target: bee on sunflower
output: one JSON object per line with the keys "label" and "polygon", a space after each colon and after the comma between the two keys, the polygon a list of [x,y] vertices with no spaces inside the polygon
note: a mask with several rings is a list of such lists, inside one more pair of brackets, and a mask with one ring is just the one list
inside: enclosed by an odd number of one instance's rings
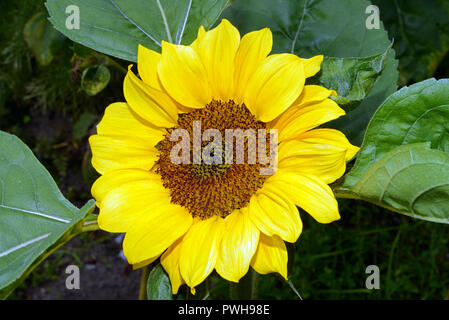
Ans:
{"label": "bee on sunflower", "polygon": [[[125,102],[113,103],[107,107],[103,118],[97,127],[97,134],[90,137],[93,167],[102,175],[93,185],[92,193],[100,210],[98,222],[101,229],[111,232],[126,233],[123,244],[124,253],[129,262],[137,268],[159,259],[170,278],[174,295],[182,284],[187,284],[192,292],[214,269],[226,280],[237,282],[248,272],[250,266],[261,275],[276,272],[287,279],[287,251],[284,241],[294,243],[302,232],[302,224],[297,205],[322,224],[340,219],[337,202],[329,185],[345,173],[346,163],[360,150],[349,143],[345,135],[337,130],[317,127],[346,113],[329,97],[336,92],[316,85],[305,85],[305,79],[314,75],[320,70],[322,54],[306,60],[290,53],[272,54],[272,34],[268,28],[248,33],[242,37],[231,23],[224,19],[217,27],[207,32],[202,26],[195,41],[188,46],[162,42],[161,54],[139,45],[137,66],[140,79],[129,69],[124,82]],[[262,162],[225,164],[187,163],[174,164],[170,155],[175,143],[169,133],[182,128],[191,134],[194,121],[201,121],[201,130],[215,129],[224,134],[225,129],[258,130],[275,130],[278,134],[277,171],[270,175],[261,175]]]}

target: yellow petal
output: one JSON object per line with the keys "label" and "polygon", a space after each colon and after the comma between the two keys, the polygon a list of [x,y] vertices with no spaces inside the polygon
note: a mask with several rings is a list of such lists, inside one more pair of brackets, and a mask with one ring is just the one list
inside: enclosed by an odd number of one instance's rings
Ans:
{"label": "yellow petal", "polygon": [[211,101],[212,97],[206,71],[198,55],[193,48],[181,45],[175,45],[162,40],[162,58],[158,68],[158,75],[161,82],[168,94],[178,102],[184,106],[192,108],[202,108]]}
{"label": "yellow petal", "polygon": [[157,255],[157,256],[151,258],[143,261],[139,263],[133,264],[133,270],[136,270],[146,266],[150,264],[156,260],[161,255]]}
{"label": "yellow petal", "polygon": [[273,187],[279,190],[295,203],[295,204],[303,209],[308,213],[316,220],[321,223],[329,223],[339,219],[338,204],[330,187],[319,179],[312,176],[301,175],[293,172],[283,172],[280,168],[276,173],[267,180],[264,185],[273,185]]}
{"label": "yellow petal", "polygon": [[300,95],[290,108],[288,109],[277,118],[269,123],[269,127],[272,128],[281,127],[285,125],[285,123],[290,121],[294,118],[297,111],[302,108],[313,104],[317,104],[325,100],[330,96],[335,96],[338,94],[333,90],[329,90],[323,87],[316,85],[305,85]]}
{"label": "yellow petal", "polygon": [[298,139],[310,143],[321,144],[325,144],[337,146],[346,150],[346,154],[345,159],[347,161],[351,160],[360,149],[360,148],[351,144],[343,133],[337,130],[333,129],[323,128],[307,131],[298,136]]}
{"label": "yellow petal", "polygon": [[121,136],[130,137],[136,137],[139,139],[147,140],[149,145],[155,146],[158,142],[162,140],[166,131],[152,125],[134,113],[132,111],[126,103],[118,103],[113,103],[106,108],[105,113],[97,128],[97,133],[100,135]]}
{"label": "yellow petal", "polygon": [[197,38],[194,40],[190,46],[193,49],[197,52],[199,51],[201,45],[205,35],[207,33],[204,27],[205,26],[200,26],[198,30]]}
{"label": "yellow petal", "polygon": [[170,280],[173,294],[177,294],[178,290],[181,285],[185,283],[181,275],[179,267],[179,260],[181,249],[181,244],[184,237],[180,237],[175,243],[170,246],[167,250],[161,257],[161,263],[166,272],[168,273]]}
{"label": "yellow petal", "polygon": [[289,108],[277,118],[270,122],[269,127],[272,128],[282,127],[283,126],[294,118],[299,109],[312,105],[316,105],[325,100],[330,96],[335,96],[338,94],[333,90],[329,90],[323,87],[316,85],[305,85],[300,95],[290,108]]}
{"label": "yellow petal", "polygon": [[306,78],[314,76],[314,75],[320,71],[320,67],[324,57],[323,55],[318,55],[308,59],[300,59],[302,60],[304,64],[304,68],[305,76]]}
{"label": "yellow petal", "polygon": [[292,107],[303,107],[312,104],[320,102],[324,100],[330,96],[337,96],[337,94],[334,90],[330,90],[321,86],[315,85],[306,85],[303,90],[301,94],[298,98],[293,104]]}
{"label": "yellow petal", "polygon": [[221,246],[220,254],[215,268],[220,275],[225,279],[230,281],[237,282],[247,273],[252,258],[257,248],[259,237],[259,231],[249,218],[247,207],[240,210],[236,210],[225,218],[225,230]]}
{"label": "yellow petal", "polygon": [[251,219],[260,231],[270,236],[275,235],[279,235],[283,240],[294,243],[297,240],[302,230],[302,222],[300,218],[299,213],[293,202],[288,199],[281,193],[270,185],[264,185],[256,194],[251,197],[249,207],[249,214]]}
{"label": "yellow petal", "polygon": [[128,104],[134,112],[147,121],[158,127],[172,127],[176,124],[178,112],[176,105],[166,93],[152,87],[136,77],[132,71],[130,67],[124,81],[124,95]]}
{"label": "yellow petal", "polygon": [[148,170],[152,168],[158,157],[158,150],[146,140],[142,138],[119,136],[94,135],[89,138],[90,145],[92,152],[92,165],[101,175],[109,171],[120,169],[131,168],[145,169]]}
{"label": "yellow petal", "polygon": [[267,57],[255,71],[250,79],[246,88],[244,101],[249,110],[254,113],[257,119],[264,122],[269,122],[278,116],[288,108],[299,96],[303,88],[305,80],[304,67],[299,57],[292,54],[277,54]]}
{"label": "yellow petal", "polygon": [[289,140],[281,143],[279,147],[279,169],[291,171],[301,174],[312,175],[318,177],[326,183],[332,183],[343,175],[346,169],[346,149],[342,147],[334,145],[318,143],[314,143],[298,138],[299,139]]}
{"label": "yellow petal", "polygon": [[271,51],[273,42],[271,30],[268,27],[260,30],[251,32],[244,35],[241,40],[235,59],[235,66],[234,81],[235,85],[234,94],[234,101],[241,104],[244,100],[245,89],[249,80],[255,71],[268,55]]}
{"label": "yellow petal", "polygon": [[202,282],[212,272],[215,267],[219,252],[219,248],[223,233],[224,227],[224,220],[219,217],[215,217],[205,220],[195,219],[194,223],[186,234],[182,242],[182,246],[179,261],[180,270],[182,277],[194,293],[194,288]]}
{"label": "yellow petal", "polygon": [[142,80],[147,84],[156,89],[161,90],[161,88],[158,77],[157,71],[159,62],[161,58],[161,54],[145,47],[139,44],[138,46],[137,65],[139,75]]}
{"label": "yellow petal", "polygon": [[[104,230],[111,232],[126,232],[132,228],[142,218],[150,214],[153,206],[160,205],[166,205],[170,203],[169,191],[164,188],[161,183],[155,180],[146,179],[125,182],[121,185],[109,190],[102,199],[100,209],[98,220],[99,227]],[[112,180],[111,179],[101,180],[100,185]],[[98,181],[96,187],[98,189]]]}
{"label": "yellow petal", "polygon": [[240,35],[238,30],[227,20],[223,19],[221,23],[215,28],[199,36],[193,47],[200,57],[202,61],[206,71],[212,91],[212,97],[223,101],[227,101],[232,98],[234,70],[234,62],[236,54],[240,41]]}
{"label": "yellow petal", "polygon": [[[165,90],[161,85],[158,75],[158,65],[161,59],[161,54],[151,50],[139,45],[138,52],[138,71],[140,76],[144,82],[152,87],[157,89],[163,92],[167,95],[169,94]],[[170,98],[177,108],[179,113],[184,113],[192,111],[192,110],[181,105],[175,101],[170,97]]]}
{"label": "yellow petal", "polygon": [[131,264],[139,263],[156,255],[160,254],[170,246],[188,230],[192,223],[192,217],[186,209],[178,205],[168,203],[164,203],[155,201],[154,204],[149,206],[146,210],[146,215],[139,217],[138,221],[132,225],[126,233],[123,244],[123,250],[126,257]]}
{"label": "yellow petal", "polygon": [[[135,181],[144,181],[146,180],[155,181],[153,180],[160,181],[160,176],[145,170],[135,169],[124,169],[120,170],[116,170],[108,172],[103,175],[96,180],[92,186],[91,192],[96,201],[97,206],[100,207],[101,203],[108,192],[124,185],[125,184]],[[161,182],[159,186],[163,187]]]}
{"label": "yellow petal", "polygon": [[288,255],[286,247],[283,240],[276,236],[271,237],[261,233],[258,248],[252,260],[251,265],[255,271],[261,274],[265,274],[277,272],[278,273],[287,280],[287,269]]}
{"label": "yellow petal", "polygon": [[326,99],[319,103],[306,106],[307,107],[293,107],[289,110],[280,116],[278,120],[274,123],[270,124],[271,127],[279,130],[279,141],[283,141],[288,139],[292,139],[304,132],[314,128],[322,124],[338,118],[346,113],[344,110],[340,108],[336,102],[330,99]]}

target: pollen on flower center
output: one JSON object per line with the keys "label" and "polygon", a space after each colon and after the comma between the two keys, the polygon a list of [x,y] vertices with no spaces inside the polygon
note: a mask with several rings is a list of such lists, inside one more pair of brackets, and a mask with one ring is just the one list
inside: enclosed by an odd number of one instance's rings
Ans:
{"label": "pollen on flower center", "polygon": [[[174,164],[169,154],[177,141],[170,141],[170,134],[175,129],[185,129],[193,138],[194,122],[201,121],[201,134],[208,129],[217,129],[225,138],[225,129],[253,130],[266,129],[266,124],[257,120],[251,113],[244,104],[238,105],[231,100],[224,102],[214,100],[203,108],[179,115],[177,126],[168,130],[167,134],[157,147],[160,152],[156,172],[161,176],[164,187],[170,190],[171,202],[186,207],[193,217],[204,219],[215,215],[225,217],[234,210],[247,206],[251,197],[263,184],[267,176],[260,174],[260,168],[266,166],[261,164],[258,160],[254,163],[248,160],[247,152],[249,141],[245,140],[245,161],[239,164],[234,161],[230,164],[224,162],[224,154],[222,164],[208,164],[201,160],[200,163]],[[194,140],[190,139],[190,158],[194,159],[193,148]],[[206,146],[209,142],[202,142],[201,149]],[[235,161],[236,152],[233,153]]]}

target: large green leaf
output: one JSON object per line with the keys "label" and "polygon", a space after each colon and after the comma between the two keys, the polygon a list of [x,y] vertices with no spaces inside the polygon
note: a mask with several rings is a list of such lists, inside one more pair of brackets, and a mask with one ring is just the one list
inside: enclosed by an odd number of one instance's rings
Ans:
{"label": "large green leaf", "polygon": [[449,51],[449,1],[445,0],[398,0],[394,1],[388,0],[373,0],[373,3],[379,6],[382,19],[391,37],[395,39],[395,43],[394,47],[400,60],[400,79],[401,83],[406,84],[410,82],[420,81],[433,76],[439,64]]}
{"label": "large green leaf", "polygon": [[51,23],[47,20],[44,12],[39,12],[30,18],[25,25],[23,32],[24,34],[24,38],[28,45],[31,49],[36,59],[40,64],[44,66],[50,64],[53,59],[52,46],[56,41],[61,41],[64,37],[60,34],[52,27]]}
{"label": "large green leaf", "polygon": [[362,147],[355,164],[345,180],[344,187],[351,189],[370,167],[391,150],[400,145],[431,141],[431,147],[449,153],[449,79],[438,80],[429,79],[422,82],[403,88],[392,95],[379,107],[368,126]]}
{"label": "large green leaf", "polygon": [[[223,16],[227,18],[238,27],[242,34],[268,26],[273,31],[274,39],[273,52],[291,52],[305,58],[319,54],[323,54],[328,57],[364,57],[373,56],[385,51],[390,44],[387,34],[382,25],[380,29],[366,29],[365,21],[368,16],[365,11],[370,2],[363,0],[343,0],[339,1],[329,0],[237,0],[223,12]],[[372,89],[368,95],[358,107],[346,116],[334,122],[333,126],[347,134],[351,141],[357,144],[361,142],[365,128],[376,108],[382,103],[384,99],[396,90],[397,74],[397,63],[392,49],[386,60],[386,66],[380,77],[376,80]]]}
{"label": "large green leaf", "polygon": [[172,291],[170,280],[168,276],[161,265],[159,264],[153,268],[150,273],[148,278],[147,285],[147,298],[150,300],[173,300]]}
{"label": "large green leaf", "polygon": [[351,191],[361,198],[383,206],[406,215],[435,222],[449,223],[449,154],[439,150],[431,149],[430,142],[402,145],[389,152],[371,167],[366,172],[353,187]]}
{"label": "large green leaf", "polygon": [[[149,0],[145,1],[129,0],[47,0],[46,5],[52,22],[56,29],[71,39],[97,51],[130,61],[136,61],[138,44],[143,45],[151,49],[160,51],[161,40],[177,43],[190,43],[196,36],[199,26],[204,25],[207,29],[212,25],[221,13],[228,0]],[[65,20],[70,16],[66,12],[66,8],[71,5],[78,6],[80,14],[80,29],[67,29]]]}
{"label": "large green leaf", "polygon": [[312,81],[322,86],[336,90],[338,96],[333,98],[346,112],[354,109],[365,99],[372,88],[376,80],[380,75],[384,68],[390,47],[386,51],[377,55],[368,57],[348,58],[326,57],[323,62],[320,71]]}
{"label": "large green leaf", "polygon": [[376,81],[368,96],[364,99],[358,107],[344,116],[330,123],[330,126],[342,131],[350,140],[353,144],[358,145],[362,144],[363,137],[367,126],[372,116],[378,108],[390,94],[394,93],[397,87],[396,83],[398,78],[398,73],[397,69],[398,61],[394,59],[394,54],[390,52],[387,59],[385,68],[380,77]]}
{"label": "large green leaf", "polygon": [[0,298],[6,297],[24,278],[41,259],[54,249],[77,233],[86,214],[93,210],[94,202],[90,202],[80,210],[75,207],[64,198],[50,175],[34,156],[29,148],[16,137],[7,133],[0,131]]}
{"label": "large green leaf", "polygon": [[394,211],[426,220],[449,223],[449,83],[448,79],[439,80],[429,79],[428,80],[403,88],[392,95],[381,105],[374,115],[368,126],[362,146],[353,169],[348,173],[341,187],[336,189],[337,194],[343,197],[360,198],[386,207]]}

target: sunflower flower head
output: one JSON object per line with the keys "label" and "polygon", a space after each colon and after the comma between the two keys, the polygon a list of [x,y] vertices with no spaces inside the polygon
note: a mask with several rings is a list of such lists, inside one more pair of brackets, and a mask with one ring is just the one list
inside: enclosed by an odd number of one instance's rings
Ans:
{"label": "sunflower flower head", "polygon": [[[336,129],[315,128],[346,113],[329,97],[336,92],[316,85],[305,85],[305,79],[314,75],[320,70],[322,54],[306,60],[288,53],[270,55],[272,47],[272,34],[268,28],[248,33],[241,38],[237,29],[225,19],[216,27],[208,32],[201,26],[196,39],[189,47],[163,42],[161,55],[140,45],[138,51],[138,78],[129,67],[124,83],[125,102],[114,103],[108,106],[94,136],[89,139],[93,155],[92,164],[102,176],[93,184],[92,193],[100,210],[98,225],[106,231],[125,233],[123,248],[128,261],[136,267],[148,264],[159,258],[171,281],[174,295],[185,282],[193,291],[214,269],[226,280],[237,282],[246,274],[250,266],[262,274],[276,272],[287,279],[287,251],[284,241],[295,242],[303,229],[297,205],[321,223],[328,223],[339,219],[338,205],[329,185],[344,174],[347,162],[359,151]],[[266,174],[263,170],[271,168],[276,163],[275,169]]]}

